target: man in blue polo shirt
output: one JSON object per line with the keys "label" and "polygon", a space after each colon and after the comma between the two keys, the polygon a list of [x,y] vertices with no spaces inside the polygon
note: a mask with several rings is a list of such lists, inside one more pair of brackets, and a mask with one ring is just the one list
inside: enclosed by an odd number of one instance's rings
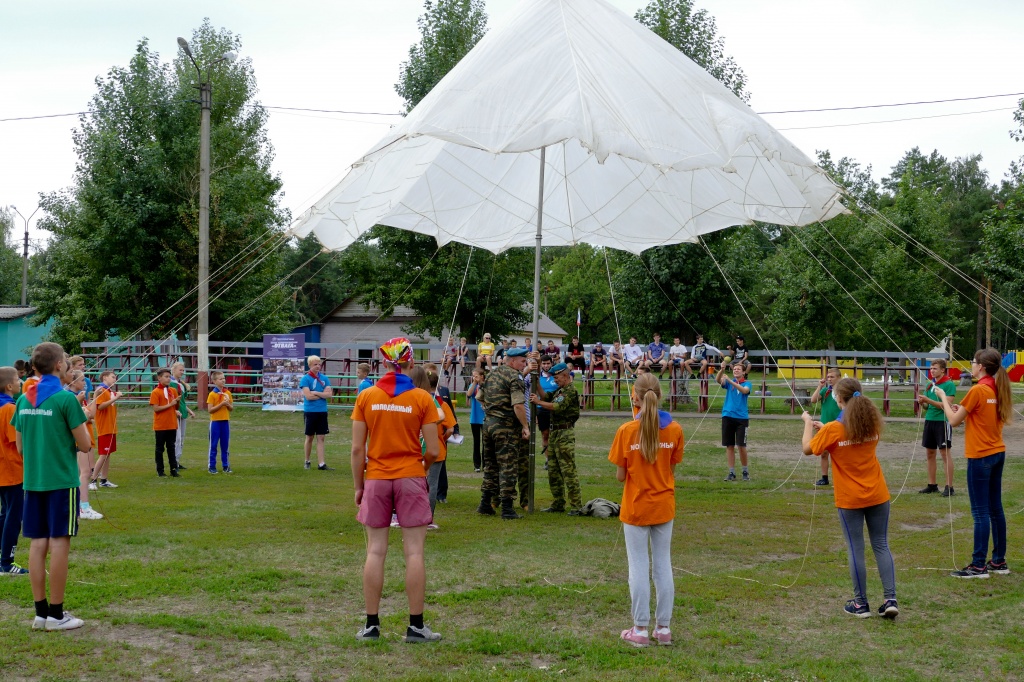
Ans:
{"label": "man in blue polo shirt", "polygon": [[329,380],[320,370],[323,364],[321,358],[312,354],[307,360],[309,370],[302,378],[299,385],[304,401],[303,408],[305,427],[305,436],[304,449],[305,459],[304,468],[308,470],[311,466],[311,450],[315,438],[318,461],[318,470],[323,471],[331,470],[325,463],[325,438],[329,432],[327,416],[327,398],[332,397],[333,393]]}
{"label": "man in blue polo shirt", "polygon": [[656,369],[659,371],[659,378],[661,378],[669,367],[669,363],[666,360],[666,355],[668,348],[661,340],[660,334],[655,333],[653,342],[648,345],[646,349],[644,362],[643,366],[652,372]]}

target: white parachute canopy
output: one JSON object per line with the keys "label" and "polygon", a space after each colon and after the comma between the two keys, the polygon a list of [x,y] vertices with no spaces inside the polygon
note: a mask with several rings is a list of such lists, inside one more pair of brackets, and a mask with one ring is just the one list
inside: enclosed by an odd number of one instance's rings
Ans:
{"label": "white parachute canopy", "polygon": [[435,236],[440,246],[453,240],[495,252],[535,244],[541,148],[546,147],[543,227],[545,246],[572,245],[582,242],[639,253],[654,246],[691,241],[708,232],[757,221],[796,226],[829,219],[843,212],[839,190],[817,165],[714,78],[671,45],[603,0],[525,0],[507,24],[487,34],[403,121],[356,163],[344,179],[298,219],[291,232],[301,237],[313,232],[326,248],[342,250],[377,223]]}

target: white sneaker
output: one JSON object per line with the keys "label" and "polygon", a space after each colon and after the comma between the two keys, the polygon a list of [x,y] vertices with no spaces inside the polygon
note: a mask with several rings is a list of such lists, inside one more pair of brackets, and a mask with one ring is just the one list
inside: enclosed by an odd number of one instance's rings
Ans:
{"label": "white sneaker", "polygon": [[90,482],[88,485],[88,490],[91,491],[97,491],[98,487],[96,482]]}
{"label": "white sneaker", "polygon": [[441,634],[433,632],[425,624],[423,628],[417,628],[408,625],[406,636],[402,639],[407,643],[425,643],[436,642],[442,639]]}
{"label": "white sneaker", "polygon": [[83,620],[73,616],[65,611],[63,619],[58,619],[51,617],[47,617],[45,628],[47,631],[76,629],[81,627],[85,624]]}
{"label": "white sneaker", "polygon": [[35,616],[32,626],[32,630],[45,630],[46,626],[47,618],[43,617]]}
{"label": "white sneaker", "polygon": [[400,526],[397,516],[397,514],[393,514],[391,520],[390,527],[395,528],[399,528]]}
{"label": "white sneaker", "polygon": [[114,488],[118,488],[119,486],[108,480],[106,481],[101,481],[99,484],[100,487],[109,488],[113,489]]}
{"label": "white sneaker", "polygon": [[103,515],[93,509],[94,508],[89,507],[80,510],[79,517],[80,519],[93,520],[99,520],[104,518]]}
{"label": "white sneaker", "polygon": [[427,530],[438,530],[439,526],[435,523],[431,523],[427,525]]}

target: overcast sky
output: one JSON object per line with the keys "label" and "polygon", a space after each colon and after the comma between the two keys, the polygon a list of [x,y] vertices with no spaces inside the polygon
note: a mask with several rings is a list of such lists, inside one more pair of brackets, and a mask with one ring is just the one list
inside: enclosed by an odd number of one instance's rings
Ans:
{"label": "overcast sky", "polygon": [[[264,105],[397,113],[402,105],[393,87],[410,45],[419,39],[415,18],[422,13],[422,0],[340,0],[333,2],[246,0],[174,0],[164,3],[38,0],[34,2],[0,2],[0,25],[5,28],[0,47],[0,119],[82,111],[95,91],[94,79],[112,66],[126,64],[140,38],[149,37],[152,48],[170,60],[177,49],[176,36],[188,37],[207,15],[215,25],[242,35],[244,56],[252,59]],[[922,101],[1024,92],[1020,45],[1024,3],[1019,0],[853,0],[824,2],[811,0],[698,0],[716,19],[727,51],[747,73],[752,108],[760,112]],[[949,158],[981,153],[991,182],[999,182],[1011,161],[1024,155],[1024,146],[1008,136],[1018,96],[933,105],[765,116],[810,156],[819,148],[872,165],[878,179],[910,148],[935,149]],[[284,205],[297,215],[341,179],[349,166],[388,131],[389,117],[272,112],[268,132],[276,153],[275,168],[284,181]],[[70,136],[76,117],[0,122],[0,205],[14,204],[27,216],[37,205],[38,194],[70,186],[76,164]],[[497,26],[515,5],[515,0],[488,0],[490,26]],[[631,16],[645,0],[609,0]],[[861,125],[848,124],[909,118],[918,120]]]}

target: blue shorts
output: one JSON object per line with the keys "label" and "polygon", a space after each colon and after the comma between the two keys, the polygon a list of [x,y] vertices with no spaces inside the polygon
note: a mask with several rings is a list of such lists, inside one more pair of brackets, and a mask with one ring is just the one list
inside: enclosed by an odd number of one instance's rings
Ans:
{"label": "blue shorts", "polygon": [[22,532],[23,536],[30,539],[72,537],[77,536],[79,521],[80,487],[47,491],[25,491]]}

